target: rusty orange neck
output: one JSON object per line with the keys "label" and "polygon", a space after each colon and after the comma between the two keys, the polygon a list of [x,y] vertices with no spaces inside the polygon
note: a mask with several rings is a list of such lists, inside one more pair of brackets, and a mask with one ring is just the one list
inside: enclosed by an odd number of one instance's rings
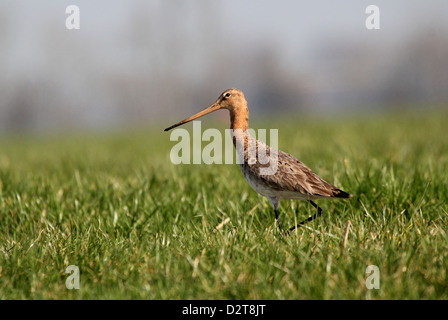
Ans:
{"label": "rusty orange neck", "polygon": [[247,106],[246,106],[236,109],[230,111],[231,125],[231,129],[235,131],[235,130],[239,129],[243,131],[247,130],[249,126],[248,125],[249,112]]}

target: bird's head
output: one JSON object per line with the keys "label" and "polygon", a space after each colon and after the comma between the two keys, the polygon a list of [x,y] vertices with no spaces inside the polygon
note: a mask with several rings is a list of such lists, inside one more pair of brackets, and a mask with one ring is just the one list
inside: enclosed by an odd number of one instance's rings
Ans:
{"label": "bird's head", "polygon": [[205,115],[220,109],[226,109],[233,113],[237,113],[244,110],[243,109],[247,110],[247,103],[243,93],[241,90],[234,88],[226,90],[222,93],[214,103],[207,108],[184,120],[165,129],[167,131],[186,123],[194,120]]}

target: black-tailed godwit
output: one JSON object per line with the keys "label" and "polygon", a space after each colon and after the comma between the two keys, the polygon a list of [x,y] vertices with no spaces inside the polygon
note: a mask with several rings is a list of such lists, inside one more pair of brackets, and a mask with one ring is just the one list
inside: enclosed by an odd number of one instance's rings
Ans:
{"label": "black-tailed godwit", "polygon": [[[313,200],[320,199],[351,198],[349,194],[326,182],[296,158],[282,151],[271,148],[262,142],[257,140],[248,133],[248,125],[249,112],[246,100],[242,91],[233,88],[223,92],[212,105],[196,114],[164,130],[167,131],[217,110],[226,109],[230,112],[231,127],[233,134],[233,142],[237,150],[241,150],[243,159],[240,164],[241,170],[246,180],[255,191],[268,198],[274,210],[279,229],[282,230],[278,209],[281,199],[295,199],[308,201],[317,209],[317,213],[288,230],[291,231],[314,219],[322,214],[322,210]],[[268,167],[275,168],[271,173],[267,172]],[[262,148],[264,152],[256,152]],[[276,166],[271,166],[274,161]]]}

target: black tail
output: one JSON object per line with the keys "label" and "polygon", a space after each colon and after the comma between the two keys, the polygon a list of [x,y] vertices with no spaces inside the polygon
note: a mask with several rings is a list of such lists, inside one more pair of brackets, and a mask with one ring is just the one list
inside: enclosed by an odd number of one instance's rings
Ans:
{"label": "black tail", "polygon": [[347,193],[346,192],[339,189],[335,189],[333,192],[333,196],[337,198],[351,198],[351,195]]}

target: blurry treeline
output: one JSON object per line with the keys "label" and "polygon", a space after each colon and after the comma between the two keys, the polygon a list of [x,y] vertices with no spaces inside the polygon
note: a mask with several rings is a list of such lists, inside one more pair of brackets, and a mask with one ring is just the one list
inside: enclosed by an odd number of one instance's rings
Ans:
{"label": "blurry treeline", "polygon": [[[119,22],[89,12],[87,2],[81,8],[81,30],[69,31],[64,27],[65,5],[52,4],[37,11],[24,28],[17,20],[17,12],[29,12],[11,5],[0,13],[0,132],[70,128],[97,128],[134,123],[156,123],[158,118],[173,117],[178,120],[209,105],[224,90],[230,87],[238,87],[246,93],[250,108],[260,115],[315,111],[335,112],[344,111],[352,112],[415,106],[444,106],[448,101],[448,34],[446,25],[435,20],[399,39],[387,37],[388,29],[366,31],[362,24],[365,17],[360,13],[359,32],[336,38],[319,34],[314,41],[301,44],[301,36],[290,37],[274,32],[252,31],[253,36],[249,37],[250,19],[247,25],[233,20],[232,10],[222,3],[218,6],[211,1],[193,5],[178,1],[149,3],[138,1],[113,15]],[[302,28],[300,21],[289,21],[283,28]],[[266,12],[250,12],[262,19],[270,19]],[[286,50],[288,42],[295,42],[294,49]],[[16,14],[9,15],[8,10],[15,10]]]}

